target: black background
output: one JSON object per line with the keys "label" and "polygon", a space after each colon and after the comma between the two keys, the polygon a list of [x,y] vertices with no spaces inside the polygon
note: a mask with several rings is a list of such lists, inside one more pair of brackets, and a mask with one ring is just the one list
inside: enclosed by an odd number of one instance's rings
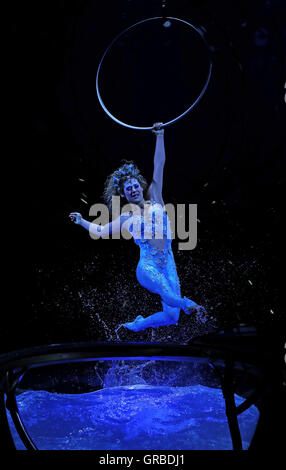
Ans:
{"label": "black background", "polygon": [[[87,220],[90,205],[101,201],[105,178],[119,165],[122,158],[134,159],[149,183],[151,179],[155,138],[150,131],[137,131],[120,126],[105,114],[97,99],[95,85],[96,69],[105,49],[116,35],[137,21],[162,14],[161,1],[125,0],[103,2],[81,1],[43,1],[11,5],[11,30],[7,40],[9,117],[12,134],[9,147],[13,151],[3,155],[8,167],[2,173],[6,184],[3,203],[5,207],[3,257],[7,254],[9,287],[4,293],[6,300],[2,311],[1,352],[28,346],[61,342],[86,340],[163,341],[184,342],[203,331],[182,313],[179,324],[135,333],[125,330],[117,337],[115,331],[119,324],[133,319],[139,314],[148,315],[160,309],[160,299],[143,289],[136,280],[135,271],[139,256],[138,247],[130,240],[91,240],[87,232],[69,222],[68,213],[79,210]],[[212,78],[204,98],[192,112],[165,130],[166,161],[163,194],[165,202],[198,204],[198,245],[192,252],[177,251],[177,241],[172,242],[183,294],[207,306],[219,328],[243,323],[269,326],[282,323],[284,312],[282,291],[284,275],[282,260],[283,250],[282,219],[284,211],[283,193],[285,158],[285,7],[283,0],[255,1],[173,1],[168,2],[168,15],[181,18],[206,29],[206,37],[212,49],[214,65]],[[188,92],[187,74],[198,73],[205,64],[205,56],[186,65],[186,47],[177,36],[170,47],[178,53],[176,68],[171,61],[161,77],[154,76],[154,83],[168,113],[177,100],[183,103]],[[126,110],[136,114],[135,119],[148,115],[151,97],[158,96],[146,81],[146,89],[136,94],[135,89],[124,90]],[[166,54],[159,43],[155,51],[146,48],[146,64],[142,68],[151,84],[157,60]],[[124,70],[110,62],[108,70],[116,83],[114,100],[119,98],[117,78],[124,85]],[[134,51],[127,41],[122,46],[127,64],[132,62]],[[150,126],[158,119],[150,108]]]}

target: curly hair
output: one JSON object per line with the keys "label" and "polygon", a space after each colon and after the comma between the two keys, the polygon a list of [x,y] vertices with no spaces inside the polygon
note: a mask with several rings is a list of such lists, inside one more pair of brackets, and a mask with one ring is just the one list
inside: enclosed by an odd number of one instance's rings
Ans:
{"label": "curly hair", "polygon": [[110,175],[108,177],[105,183],[104,187],[103,198],[105,203],[108,207],[110,211],[112,207],[112,196],[119,196],[122,198],[126,197],[121,195],[124,194],[124,184],[128,179],[132,178],[136,178],[139,183],[144,191],[147,186],[147,182],[140,172],[138,168],[135,163],[131,160],[122,160],[123,164]]}

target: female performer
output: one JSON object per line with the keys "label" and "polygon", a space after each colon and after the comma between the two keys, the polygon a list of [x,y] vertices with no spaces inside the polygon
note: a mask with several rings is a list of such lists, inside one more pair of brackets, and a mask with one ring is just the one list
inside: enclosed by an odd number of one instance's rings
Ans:
{"label": "female performer", "polygon": [[104,197],[106,203],[111,210],[112,196],[119,196],[127,201],[136,210],[124,212],[110,223],[103,226],[91,223],[82,218],[81,213],[73,212],[69,216],[74,223],[81,225],[91,233],[103,237],[118,232],[127,227],[133,237],[135,242],[140,248],[140,258],[136,271],[137,279],[142,286],[152,292],[160,295],[162,303],[162,311],[158,312],[146,317],[138,315],[133,322],[128,322],[122,325],[131,330],[136,331],[144,330],[149,327],[156,327],[178,323],[181,308],[187,315],[194,311],[202,322],[206,321],[206,312],[204,308],[187,297],[181,297],[180,286],[175,263],[171,246],[171,235],[170,224],[167,214],[164,210],[164,202],[162,196],[163,174],[165,159],[164,131],[161,127],[163,123],[155,123],[152,131],[156,136],[153,177],[149,186],[137,167],[132,161],[126,162],[108,177],[105,184]]}

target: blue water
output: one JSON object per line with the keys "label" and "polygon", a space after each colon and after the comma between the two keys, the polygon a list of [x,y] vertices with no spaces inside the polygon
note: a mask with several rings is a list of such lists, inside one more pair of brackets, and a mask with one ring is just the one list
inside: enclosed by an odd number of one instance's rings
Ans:
{"label": "blue water", "polygon": [[[60,394],[43,391],[26,391],[17,396],[17,400],[20,413],[27,430],[39,449],[46,450],[71,450],[75,449],[86,450],[131,450],[135,449],[156,450],[222,450],[233,449],[225,413],[225,404],[221,390],[200,385],[179,387],[159,386],[137,384],[106,388],[86,394]],[[253,406],[238,417],[244,450],[248,448],[254,433],[259,415],[257,408]],[[23,448],[9,416],[8,416],[17,448]],[[236,395],[236,404],[238,405],[245,400]]]}

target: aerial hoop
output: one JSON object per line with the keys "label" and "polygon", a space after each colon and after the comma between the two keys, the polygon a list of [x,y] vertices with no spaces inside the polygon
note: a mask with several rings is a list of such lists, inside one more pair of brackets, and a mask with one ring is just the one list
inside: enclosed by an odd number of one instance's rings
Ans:
{"label": "aerial hoop", "polygon": [[[97,70],[96,79],[96,89],[97,95],[99,102],[103,109],[109,117],[119,124],[125,127],[138,130],[153,130],[153,125],[149,127],[140,127],[131,125],[124,122],[115,117],[106,107],[101,97],[99,89],[99,76],[102,64],[105,57],[108,52],[116,41],[124,34],[131,29],[138,25],[146,22],[160,19],[178,21],[183,23],[187,25],[194,30],[199,34],[207,49],[210,49],[201,31],[190,23],[184,20],[172,17],[153,17],[138,22],[131,26],[127,28],[122,32],[114,38],[110,45],[106,49],[101,59]],[[183,113],[171,120],[162,124],[162,128],[174,123],[183,117],[193,109],[199,102],[203,96],[208,86],[210,79],[212,71],[212,61],[210,55],[209,60],[209,64],[208,75],[203,87],[199,95],[195,100]]]}

